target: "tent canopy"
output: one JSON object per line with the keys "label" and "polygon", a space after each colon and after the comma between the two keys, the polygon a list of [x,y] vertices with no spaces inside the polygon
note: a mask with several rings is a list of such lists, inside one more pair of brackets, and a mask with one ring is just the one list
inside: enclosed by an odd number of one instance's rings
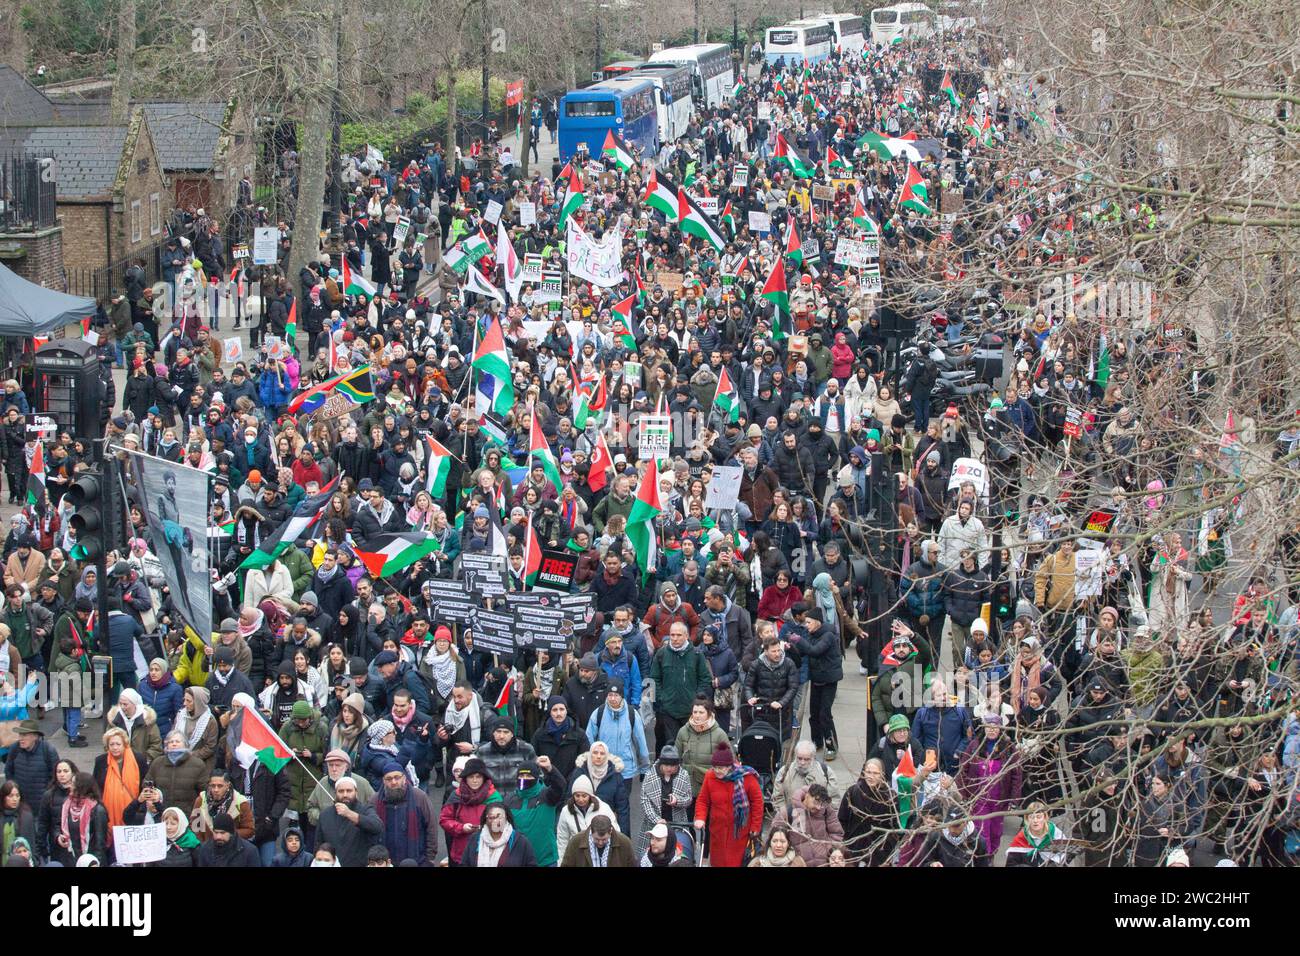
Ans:
{"label": "tent canopy", "polygon": [[94,299],[75,296],[41,287],[19,276],[0,263],[0,337],[29,337],[48,334],[56,329],[96,315],[96,303]]}

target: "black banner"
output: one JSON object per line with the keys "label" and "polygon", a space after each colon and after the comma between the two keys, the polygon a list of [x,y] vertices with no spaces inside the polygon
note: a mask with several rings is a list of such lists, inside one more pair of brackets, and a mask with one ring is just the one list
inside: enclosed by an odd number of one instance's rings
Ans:
{"label": "black banner", "polygon": [[556,549],[543,549],[541,553],[541,564],[537,575],[536,586],[550,588],[568,593],[573,587],[573,579],[579,557],[571,551]]}
{"label": "black banner", "polygon": [[514,630],[514,617],[510,614],[491,611],[475,606],[470,609],[468,627],[472,633],[475,649],[505,655],[512,655],[515,649]]}

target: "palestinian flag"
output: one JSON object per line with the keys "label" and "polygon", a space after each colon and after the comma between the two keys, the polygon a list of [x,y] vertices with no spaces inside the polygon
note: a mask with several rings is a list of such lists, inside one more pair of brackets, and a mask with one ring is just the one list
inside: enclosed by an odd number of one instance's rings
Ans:
{"label": "palestinian flag", "polygon": [[468,258],[471,263],[477,263],[480,259],[492,254],[494,248],[480,229],[465,239],[461,245],[462,250]]}
{"label": "palestinian flag", "polygon": [[315,495],[300,502],[291,516],[272,533],[262,539],[259,545],[239,566],[239,570],[244,570],[265,568],[312,529],[323,514],[338,480],[337,476]]}
{"label": "palestinian flag", "polygon": [[847,159],[843,157],[828,144],[827,149],[826,161],[828,168],[839,172],[852,174],[852,166]]}
{"label": "palestinian flag", "polygon": [[495,391],[491,400],[491,410],[503,418],[514,407],[515,397],[510,364],[499,320],[494,317],[490,322],[475,352],[471,365],[475,369],[482,375],[490,375],[495,385]]}
{"label": "palestinian flag", "polygon": [[916,115],[914,108],[909,105],[902,89],[898,88],[896,95],[896,105],[901,111],[906,112],[914,116]]}
{"label": "palestinian flag", "polygon": [[575,410],[574,424],[579,429],[585,429],[587,422],[593,418],[599,421],[603,415],[607,402],[606,379],[603,373],[594,394],[590,394],[589,390],[581,387],[578,391],[578,398],[575,404]]}
{"label": "palestinian flag", "polygon": [[679,214],[678,192],[665,177],[661,177],[657,170],[652,169],[642,201],[647,205],[663,214],[669,222],[677,221]]}
{"label": "palestinian flag", "polygon": [[728,200],[725,205],[718,219],[719,225],[726,225],[734,237],[736,234],[736,223],[731,200]]}
{"label": "palestinian flag", "polygon": [[334,388],[334,393],[340,395],[349,400],[352,404],[361,405],[373,400],[375,396],[370,366],[366,365],[355,371],[346,374],[337,384]]}
{"label": "palestinian flag", "polygon": [[571,171],[565,195],[562,204],[558,221],[558,228],[563,229],[568,219],[581,208],[585,200],[582,180],[577,171]]}
{"label": "palestinian flag", "polygon": [[524,559],[524,583],[526,587],[533,587],[536,583],[541,564],[541,544],[533,527],[533,512],[528,515],[525,538]]}
{"label": "palestinian flag", "polygon": [[345,294],[354,295],[365,295],[368,299],[373,298],[376,292],[376,286],[358,272],[354,272],[349,265],[345,257],[342,263],[343,290]]}
{"label": "palestinian flag", "polygon": [[932,210],[928,204],[928,191],[924,180],[914,166],[909,164],[907,177],[904,183],[899,200],[899,207],[913,210],[925,214],[930,214]]}
{"label": "palestinian flag", "polygon": [[923,157],[923,153],[916,145],[915,141],[898,137],[889,137],[873,131],[868,131],[856,140],[858,146],[875,152],[881,159],[888,160],[903,156],[912,162],[919,162]]}
{"label": "palestinian flag", "polygon": [[562,490],[564,486],[558,463],[541,430],[538,416],[533,414],[530,425],[530,459],[533,464],[540,462],[547,480],[551,482],[557,494]]}
{"label": "palestinian flag", "polygon": [[353,550],[358,560],[362,562],[373,577],[378,578],[389,576],[402,570],[439,548],[437,540],[421,531],[377,535],[365,540],[367,551],[354,546]]}
{"label": "palestinian flag", "polygon": [[619,137],[616,136],[611,128],[607,133],[602,150],[603,157],[615,163],[618,169],[625,172],[631,169],[635,164],[634,159],[624,145]]}
{"label": "palestinian flag", "polygon": [[506,302],[505,294],[488,280],[478,267],[468,269],[465,275],[465,282],[462,288],[466,292],[470,292],[497,300],[504,306]]}
{"label": "palestinian flag", "polygon": [[729,95],[733,98],[737,97],[748,87],[743,78],[738,78]]}
{"label": "palestinian flag", "polygon": [[424,438],[427,454],[426,466],[427,470],[425,489],[435,499],[444,498],[453,455],[431,435]]}
{"label": "palestinian flag", "polygon": [[484,415],[479,418],[479,430],[490,443],[504,449],[508,447],[508,440],[503,426],[489,415]]}
{"label": "palestinian flag", "polygon": [[297,326],[297,299],[295,296],[291,302],[286,323],[285,335],[285,339],[292,351],[296,354],[298,350],[296,346]]}
{"label": "palestinian flag", "polygon": [[43,511],[46,503],[46,470],[44,459],[43,444],[39,439],[35,445],[27,479],[26,503],[32,505]]}
{"label": "palestinian flag", "polygon": [[641,277],[638,272],[632,272],[635,280],[637,304],[643,308],[648,300],[648,293],[645,285]]}
{"label": "palestinian flag", "polygon": [[945,95],[953,109],[959,108],[960,102],[960,98],[953,85],[948,71],[945,72],[939,88],[939,92]]}
{"label": "palestinian flag", "polygon": [[252,767],[255,762],[259,762],[272,774],[279,773],[293,758],[291,750],[254,707],[243,707],[232,719],[227,730],[227,742],[239,763],[245,769]]}
{"label": "palestinian flag", "polygon": [[603,433],[599,433],[596,446],[592,451],[589,465],[588,484],[592,491],[598,491],[605,487],[608,481],[607,471],[613,467],[613,459],[608,449]]}
{"label": "palestinian flag", "polygon": [[502,716],[508,716],[509,706],[513,695],[513,691],[516,677],[516,673],[512,667],[508,675],[506,680],[493,704],[493,708]]}
{"label": "palestinian flag", "polygon": [[658,462],[651,460],[642,479],[627,519],[626,534],[633,545],[640,571],[643,585],[657,568],[658,557],[657,532],[655,521],[662,511],[659,488]]}
{"label": "palestinian flag", "polygon": [[517,299],[523,282],[522,267],[511,241],[503,219],[498,221],[497,240],[495,258],[503,273],[503,280],[506,290],[512,299]]}
{"label": "palestinian flag", "polygon": [[1109,381],[1111,373],[1111,349],[1104,331],[1100,336],[1099,343],[1100,354],[1095,368],[1095,381],[1100,388],[1105,389]]}
{"label": "palestinian flag", "polygon": [[635,351],[637,347],[636,339],[630,330],[633,309],[636,304],[636,295],[631,295],[612,306],[613,317],[611,323],[611,331],[623,346],[631,351]]}
{"label": "palestinian flag", "polygon": [[855,198],[854,208],[852,216],[853,223],[866,234],[875,235],[879,235],[879,229],[877,224],[871,218],[868,214],[860,198]]}
{"label": "palestinian flag", "polygon": [[698,205],[688,196],[684,188],[678,188],[679,224],[683,233],[703,239],[720,252],[725,246],[726,242],[716,223],[700,209]]}
{"label": "palestinian flag", "polygon": [[[763,287],[761,297],[773,303],[774,309],[772,328],[773,339],[779,341],[786,338],[788,333],[786,329],[790,322],[790,304],[784,264],[779,257],[774,262],[773,267]],[[721,381],[719,387],[721,395]]]}
{"label": "palestinian flag", "polygon": [[800,267],[804,260],[801,240],[798,234],[796,225],[793,218],[789,218],[788,225],[785,252],[785,257]]}
{"label": "palestinian flag", "polygon": [[788,165],[796,177],[813,179],[815,171],[812,165],[807,162],[794,148],[789,145],[783,134],[777,133],[776,144],[773,154],[773,158]]}
{"label": "palestinian flag", "polygon": [[720,371],[718,384],[713,403],[723,414],[724,420],[731,422],[738,422],[740,412],[740,403],[738,391],[724,366]]}
{"label": "palestinian flag", "polygon": [[694,184],[697,178],[697,163],[693,160],[687,164],[682,185],[685,188],[691,188]]}
{"label": "palestinian flag", "polygon": [[1052,845],[1058,836],[1055,824],[1049,821],[1047,830],[1041,839],[1036,840],[1030,835],[1026,826],[1022,826],[1013,839],[1006,852],[1008,858],[1023,859],[1034,861],[1042,860],[1046,865],[1064,865],[1068,855],[1062,850],[1053,850]]}

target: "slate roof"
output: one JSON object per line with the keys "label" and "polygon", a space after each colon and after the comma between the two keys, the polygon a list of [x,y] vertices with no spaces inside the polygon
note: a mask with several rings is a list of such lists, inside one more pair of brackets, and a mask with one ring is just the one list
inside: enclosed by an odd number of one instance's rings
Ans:
{"label": "slate roof", "polygon": [[227,106],[224,102],[142,102],[156,151],[165,170],[189,170],[202,171],[211,169],[223,127]]}
{"label": "slate roof", "polygon": [[0,66],[0,125],[43,123],[55,121],[57,117],[55,108],[49,99],[20,74],[9,66]]}
{"label": "slate roof", "polygon": [[0,155],[24,153],[42,158],[54,156],[57,163],[57,196],[59,200],[81,200],[108,199],[111,195],[118,173],[128,132],[128,126],[99,125],[95,126],[35,126],[0,129]]}

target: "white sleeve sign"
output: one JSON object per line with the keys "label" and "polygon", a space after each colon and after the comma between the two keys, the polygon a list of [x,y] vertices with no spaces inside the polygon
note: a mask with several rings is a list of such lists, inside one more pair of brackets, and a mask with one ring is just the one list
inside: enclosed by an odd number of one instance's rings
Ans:
{"label": "white sleeve sign", "polygon": [[748,214],[748,225],[751,230],[757,233],[767,233],[771,231],[771,221],[770,216],[767,212],[751,211]]}
{"label": "white sleeve sign", "polygon": [[643,415],[637,420],[638,440],[638,460],[667,459],[671,453],[672,430],[670,415]]}
{"label": "white sleeve sign", "polygon": [[965,481],[970,481],[974,484],[979,495],[984,497],[988,492],[988,472],[985,466],[977,460],[972,458],[958,458],[954,463],[948,486],[948,491],[957,488]]}
{"label": "white sleeve sign", "polygon": [[167,848],[166,829],[163,823],[138,826],[113,826],[113,842],[116,859],[119,864],[126,865],[162,861],[166,856]]}
{"label": "white sleeve sign", "polygon": [[520,226],[528,226],[536,224],[537,220],[536,215],[536,204],[533,202],[521,202],[518,204],[519,222]]}
{"label": "white sleeve sign", "polygon": [[501,203],[496,200],[489,200],[483,217],[486,221],[495,225],[499,222],[503,207]]}
{"label": "white sleeve sign", "polygon": [[234,338],[225,339],[223,343],[223,361],[229,363],[236,363],[242,360],[243,356],[242,342],[238,337]]}
{"label": "white sleeve sign", "polygon": [[599,242],[592,238],[570,218],[568,222],[566,253],[568,271],[570,275],[602,288],[611,288],[623,281],[624,273],[621,262],[623,232],[621,228],[610,230]]}
{"label": "white sleeve sign", "polygon": [[710,509],[717,508],[723,510],[734,509],[737,504],[742,477],[742,466],[716,466],[706,488],[705,506]]}

